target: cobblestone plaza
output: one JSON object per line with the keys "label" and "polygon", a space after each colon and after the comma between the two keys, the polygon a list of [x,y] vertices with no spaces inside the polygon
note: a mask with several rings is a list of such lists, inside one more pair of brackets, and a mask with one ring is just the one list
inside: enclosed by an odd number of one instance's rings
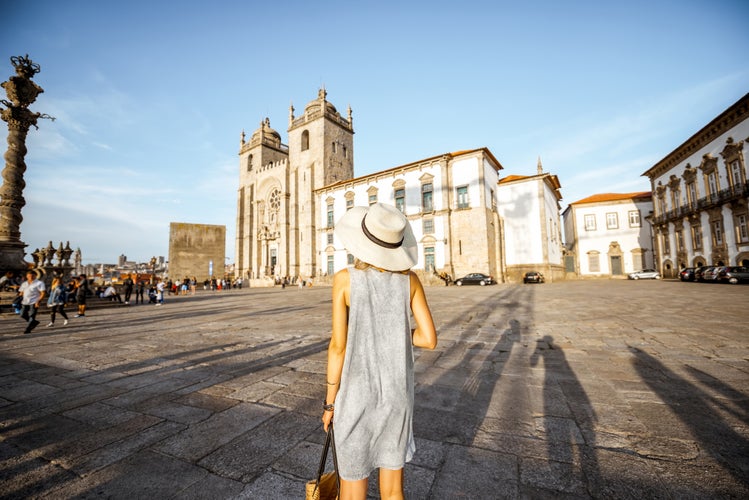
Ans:
{"label": "cobblestone plaza", "polygon": [[[747,498],[749,494],[749,330],[746,319],[749,287],[665,281],[597,280],[481,287],[427,287],[427,293],[438,330],[439,344],[435,351],[417,351],[415,432],[418,452],[406,469],[407,499],[486,498]],[[193,297],[170,297],[163,308],[150,305],[92,308],[86,318],[71,319],[69,326],[38,327],[32,335],[21,335],[25,324],[13,314],[0,316],[0,498],[302,498],[304,482],[314,474],[324,438],[320,421],[330,317],[330,287],[278,288],[201,292]],[[376,481],[370,481],[371,496],[376,497]]]}

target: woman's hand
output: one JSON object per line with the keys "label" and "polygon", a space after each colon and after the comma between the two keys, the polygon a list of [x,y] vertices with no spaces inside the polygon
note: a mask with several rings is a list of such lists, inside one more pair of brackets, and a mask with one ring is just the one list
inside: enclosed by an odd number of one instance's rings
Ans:
{"label": "woman's hand", "polygon": [[330,410],[331,411],[325,410],[322,416],[322,420],[325,432],[327,432],[330,424],[332,423],[334,411]]}

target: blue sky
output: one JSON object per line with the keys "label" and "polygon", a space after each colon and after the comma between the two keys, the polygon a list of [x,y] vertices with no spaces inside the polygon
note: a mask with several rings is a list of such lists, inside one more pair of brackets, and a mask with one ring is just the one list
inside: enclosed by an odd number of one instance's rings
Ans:
{"label": "blue sky", "polygon": [[22,237],[29,250],[66,240],[82,250],[84,263],[115,262],[121,253],[138,262],[168,253],[169,222],[218,224],[227,226],[227,257],[233,262],[240,132],[251,134],[266,116],[286,143],[289,105],[293,103],[298,115],[324,84],[330,101],[343,113],[349,104],[353,108],[355,174],[359,176],[452,151],[488,146],[504,167],[503,174],[534,175],[539,155],[546,170],[560,177],[563,205],[596,193],[650,190],[642,173],[749,91],[749,3],[737,0],[516,2],[465,0],[461,2],[241,1],[124,2],[31,0],[4,6],[4,28],[0,35],[0,79],[13,75],[10,56],[27,54],[42,67],[34,80],[45,89],[31,109],[57,117],[29,131]]}

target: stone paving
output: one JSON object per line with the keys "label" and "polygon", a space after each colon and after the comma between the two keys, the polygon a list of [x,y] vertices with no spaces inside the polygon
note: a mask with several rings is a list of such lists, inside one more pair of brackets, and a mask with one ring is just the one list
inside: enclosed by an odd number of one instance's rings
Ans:
{"label": "stone paving", "polygon": [[[605,280],[481,287],[428,287],[427,293],[438,328],[439,344],[435,351],[417,351],[415,431],[418,449],[414,461],[406,466],[407,499],[500,498],[749,498],[749,287],[658,281]],[[32,335],[21,335],[23,321],[11,314],[0,317],[0,498],[77,498],[282,499],[302,498],[304,482],[314,474],[324,438],[320,425],[330,307],[329,287],[235,290],[168,299],[166,306],[127,306],[98,309],[64,327],[44,328],[44,321]],[[376,472],[370,482],[370,496],[377,498]]]}

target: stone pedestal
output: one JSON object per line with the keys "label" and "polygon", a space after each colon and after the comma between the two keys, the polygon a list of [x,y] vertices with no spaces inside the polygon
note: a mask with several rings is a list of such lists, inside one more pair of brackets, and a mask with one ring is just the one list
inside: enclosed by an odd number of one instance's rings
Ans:
{"label": "stone pedestal", "polygon": [[4,242],[0,241],[0,270],[20,271],[25,270],[28,266],[24,259],[26,243],[20,242]]}

